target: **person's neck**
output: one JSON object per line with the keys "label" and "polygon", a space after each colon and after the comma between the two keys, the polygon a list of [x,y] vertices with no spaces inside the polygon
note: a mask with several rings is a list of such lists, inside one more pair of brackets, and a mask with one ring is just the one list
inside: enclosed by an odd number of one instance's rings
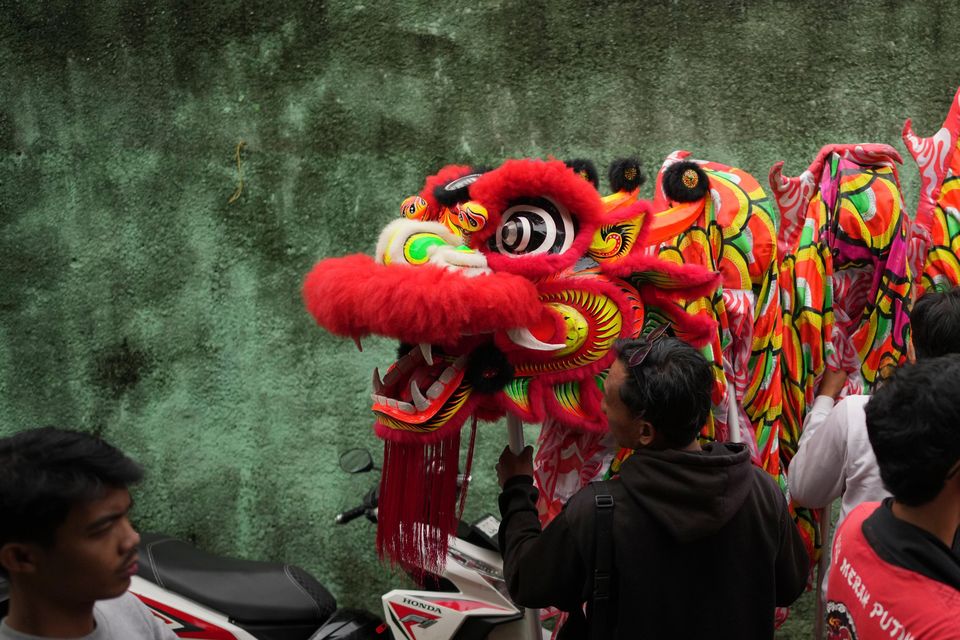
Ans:
{"label": "person's neck", "polygon": [[893,515],[897,518],[927,531],[942,541],[947,547],[951,547],[960,525],[960,501],[949,491],[944,490],[932,501],[920,506],[908,506],[894,500],[892,507]]}
{"label": "person's neck", "polygon": [[630,448],[636,451],[642,450],[657,451],[664,451],[671,450],[689,452],[697,452],[703,450],[698,439],[694,439],[692,442],[684,446],[674,447],[665,446],[661,443],[657,442],[650,445],[637,444],[633,446],[625,447],[626,448]]}
{"label": "person's neck", "polygon": [[10,591],[9,609],[5,622],[8,627],[17,632],[41,637],[58,638],[78,638],[92,633],[96,627],[93,612],[95,602],[84,603],[74,602],[61,602],[45,596],[35,594],[11,584]]}

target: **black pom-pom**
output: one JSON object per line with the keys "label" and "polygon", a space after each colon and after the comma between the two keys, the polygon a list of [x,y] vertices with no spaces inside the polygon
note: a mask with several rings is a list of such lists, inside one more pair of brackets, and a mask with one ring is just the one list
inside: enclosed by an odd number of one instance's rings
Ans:
{"label": "black pom-pom", "polygon": [[696,162],[682,161],[671,165],[663,172],[662,181],[663,190],[666,197],[675,202],[694,202],[704,198],[707,194],[709,189],[708,177],[701,167]]}
{"label": "black pom-pom", "polygon": [[621,158],[613,161],[609,167],[608,176],[611,188],[613,192],[627,191],[628,192],[635,190],[644,184],[646,179],[641,163],[638,159],[632,158]]}
{"label": "black pom-pom", "polygon": [[478,393],[494,393],[504,388],[514,377],[514,368],[503,353],[495,345],[489,344],[480,347],[470,354],[470,358],[465,373],[465,377]]}
{"label": "black pom-pom", "polygon": [[452,207],[456,205],[470,200],[469,191],[469,186],[479,178],[487,169],[475,168],[470,173],[447,183],[444,185],[437,186],[434,190],[434,196],[441,205],[448,207]]}
{"label": "black pom-pom", "polygon": [[578,158],[565,161],[565,164],[584,179],[591,183],[595,188],[599,188],[599,175],[595,165],[591,160]]}

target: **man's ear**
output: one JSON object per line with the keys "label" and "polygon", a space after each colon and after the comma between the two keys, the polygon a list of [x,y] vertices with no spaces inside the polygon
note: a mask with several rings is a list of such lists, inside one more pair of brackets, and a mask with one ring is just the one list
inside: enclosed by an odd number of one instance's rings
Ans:
{"label": "man's ear", "polygon": [[11,542],[3,545],[0,549],[0,565],[10,574],[34,573],[37,568],[37,554],[35,545]]}
{"label": "man's ear", "polygon": [[952,481],[959,490],[960,488],[960,459],[958,459],[956,463],[948,470],[945,480],[948,483]]}
{"label": "man's ear", "polygon": [[907,359],[910,364],[915,364],[917,360],[916,355],[915,347],[913,342],[912,335],[907,338],[906,353]]}
{"label": "man's ear", "polygon": [[645,448],[650,446],[656,440],[656,431],[652,424],[646,420],[638,419],[636,426],[636,439],[639,444],[639,448]]}

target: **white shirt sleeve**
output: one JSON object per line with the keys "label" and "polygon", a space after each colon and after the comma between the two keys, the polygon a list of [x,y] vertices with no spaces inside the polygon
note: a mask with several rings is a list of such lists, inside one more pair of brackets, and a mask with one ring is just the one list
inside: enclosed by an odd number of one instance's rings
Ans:
{"label": "white shirt sleeve", "polygon": [[844,467],[846,459],[847,427],[847,406],[843,400],[834,407],[832,397],[818,395],[805,421],[797,452],[791,461],[787,473],[787,479],[791,498],[799,505],[815,509],[825,507],[841,496],[844,483]]}

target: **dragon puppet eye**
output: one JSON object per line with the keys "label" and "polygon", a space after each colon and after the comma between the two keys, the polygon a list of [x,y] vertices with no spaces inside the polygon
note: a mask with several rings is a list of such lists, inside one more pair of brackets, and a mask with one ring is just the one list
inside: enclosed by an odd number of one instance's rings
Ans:
{"label": "dragon puppet eye", "polygon": [[566,208],[547,198],[534,198],[513,204],[503,213],[500,225],[495,235],[490,239],[490,248],[504,255],[515,257],[545,254],[559,254],[565,252],[573,242],[576,232],[574,219]]}

